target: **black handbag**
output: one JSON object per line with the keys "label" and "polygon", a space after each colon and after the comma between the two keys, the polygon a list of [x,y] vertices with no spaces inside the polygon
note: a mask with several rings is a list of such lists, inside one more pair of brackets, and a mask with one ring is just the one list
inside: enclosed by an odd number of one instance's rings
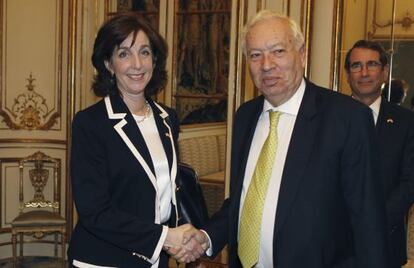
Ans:
{"label": "black handbag", "polygon": [[181,212],[179,220],[179,224],[190,223],[197,228],[202,228],[206,224],[209,219],[208,212],[206,204],[202,190],[200,185],[198,176],[194,169],[187,164],[183,163],[178,163],[178,166],[176,182],[177,187],[178,201],[179,211]]}

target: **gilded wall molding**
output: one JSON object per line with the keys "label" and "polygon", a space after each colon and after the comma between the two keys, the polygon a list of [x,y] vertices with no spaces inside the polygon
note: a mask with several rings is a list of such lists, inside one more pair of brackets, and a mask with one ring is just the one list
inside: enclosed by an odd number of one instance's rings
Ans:
{"label": "gilded wall molding", "polygon": [[302,30],[304,32],[305,40],[305,50],[306,60],[305,69],[304,71],[305,77],[309,78],[311,74],[310,75],[311,51],[312,53],[311,46],[312,42],[313,26],[312,28],[313,22],[313,1],[315,0],[306,0],[301,3],[300,15],[301,13],[300,24],[303,27]]}
{"label": "gilded wall molding", "polygon": [[57,122],[57,118],[60,117],[60,113],[54,113],[49,117],[51,110],[48,106],[46,98],[35,91],[36,84],[34,84],[35,78],[34,79],[31,72],[27,79],[28,83],[26,86],[27,90],[25,92],[21,93],[15,97],[11,109],[5,108],[5,110],[0,110],[0,115],[3,116],[3,120],[11,129],[42,130],[48,130]]}
{"label": "gilded wall molding", "polygon": [[[374,0],[373,6],[372,17],[372,21],[369,27],[371,29],[367,30],[367,39],[380,39],[384,38],[384,34],[376,32],[382,29],[390,28],[394,25],[395,27],[399,25],[404,32],[408,34],[411,28],[414,23],[414,17],[409,10],[405,10],[399,14],[405,14],[394,18],[395,14],[391,14],[391,11],[389,19],[381,20],[378,16],[378,11],[379,7],[378,0]],[[394,5],[396,0],[393,0]],[[397,38],[400,35],[396,34]]]}
{"label": "gilded wall molding", "polygon": [[[16,11],[16,6],[26,8],[26,13],[28,7],[21,3],[13,2],[5,0],[0,0],[0,41],[0,114],[1,120],[4,124],[2,130],[10,129],[15,130],[60,130],[61,126],[59,125],[62,112],[62,93],[63,89],[62,79],[63,59],[63,1],[56,1],[56,12],[51,14],[55,20],[56,29],[49,27],[55,31],[50,40],[55,45],[51,47],[50,55],[39,54],[47,58],[54,58],[53,69],[53,75],[48,77],[42,65],[47,66],[44,62],[36,61],[34,57],[27,59],[33,66],[28,68],[39,68],[40,72],[35,79],[31,73],[24,79],[28,81],[26,85],[27,91],[13,96],[14,92],[20,90],[15,86],[22,84],[19,80],[23,78],[16,72],[10,72],[10,70],[20,69],[18,63],[9,59],[16,52],[15,47],[22,47],[24,43],[18,38],[19,32],[15,33],[16,23],[7,23],[12,19],[11,10]],[[38,79],[49,85],[47,88],[41,88],[42,95],[34,82]],[[42,39],[42,41],[35,41],[34,47],[39,46],[44,47],[46,41]],[[10,36],[14,40],[19,40],[18,43],[11,45],[6,42]],[[28,52],[23,51],[19,57],[26,57]],[[26,29],[22,35],[30,31]],[[40,53],[45,53],[43,49]],[[34,25],[34,31],[37,29]]]}
{"label": "gilded wall molding", "polygon": [[333,31],[331,43],[332,45],[331,61],[330,86],[334,91],[339,91],[340,69],[341,69],[340,62],[340,54],[342,39],[342,32],[344,1],[342,0],[337,0],[334,5],[333,20],[333,25],[332,23]]}
{"label": "gilded wall molding", "polygon": [[[71,129],[72,125],[72,119],[75,113],[76,105],[75,106],[76,98],[76,71],[77,63],[76,59],[77,53],[77,36],[78,26],[77,22],[78,16],[78,0],[70,0],[68,4],[68,11],[69,15],[68,22],[68,40],[69,46],[68,50],[70,54],[69,58],[68,67],[68,93],[70,106],[69,107],[67,117],[67,130]],[[70,239],[73,226],[74,206],[72,196],[72,190],[70,180],[70,173],[67,165],[64,171],[66,179],[66,187],[65,217],[67,225],[66,233],[68,239]],[[67,131],[67,138],[68,144],[70,144],[71,136],[71,131]],[[67,149],[66,156],[69,162],[70,156],[70,150]],[[84,31],[83,27],[81,31]]]}
{"label": "gilded wall molding", "polygon": [[[6,211],[5,213],[4,209],[9,207],[8,201],[3,194],[4,194],[3,186],[5,183],[5,174],[8,174],[5,171],[6,168],[10,168],[14,167],[17,171],[18,167],[18,161],[22,158],[12,158],[9,157],[5,158],[0,158],[0,202],[1,200],[0,205],[1,203],[5,204],[0,207],[2,213],[0,213],[0,234],[5,233],[7,233],[11,231],[9,226],[5,226],[7,225],[5,217]],[[18,176],[15,176],[16,181],[18,180]]]}

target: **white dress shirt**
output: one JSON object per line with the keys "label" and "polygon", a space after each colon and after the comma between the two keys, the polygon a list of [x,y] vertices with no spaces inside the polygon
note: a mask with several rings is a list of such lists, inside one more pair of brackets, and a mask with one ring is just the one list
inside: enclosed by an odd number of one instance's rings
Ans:
{"label": "white dress shirt", "polygon": [[269,184],[267,193],[263,210],[263,215],[261,227],[259,260],[255,267],[260,268],[274,267],[273,262],[273,243],[276,212],[281,181],[289,145],[295,122],[304,93],[306,84],[303,78],[297,91],[288,101],[277,107],[273,107],[266,99],[264,103],[263,111],[258,120],[250,149],[245,172],[243,186],[241,195],[239,217],[239,223],[244,202],[256,165],[262,147],[268,135],[270,122],[269,119],[269,110],[279,111],[281,113],[277,128],[278,138],[278,144],[272,172]]}
{"label": "white dress shirt", "polygon": [[[172,197],[170,172],[169,165],[163,146],[160,136],[157,129],[154,117],[151,112],[150,117],[137,124],[144,138],[146,144],[150,153],[151,158],[154,166],[156,179],[158,188],[158,195],[160,207],[160,222],[163,223],[168,221],[170,217],[171,213],[171,203]],[[138,123],[142,117],[134,115],[135,121],[136,119]]]}
{"label": "white dress shirt", "polygon": [[377,122],[380,109],[381,99],[381,95],[369,106],[372,111],[373,116],[375,124],[375,126]]}

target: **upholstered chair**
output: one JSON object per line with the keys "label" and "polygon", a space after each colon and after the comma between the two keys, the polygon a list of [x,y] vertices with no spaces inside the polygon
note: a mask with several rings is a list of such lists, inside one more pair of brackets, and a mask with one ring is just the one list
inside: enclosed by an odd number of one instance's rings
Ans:
{"label": "upholstered chair", "polygon": [[[25,241],[25,237],[31,237],[30,242],[49,242],[43,238],[48,234],[54,234],[54,256],[58,257],[58,237],[60,233],[62,264],[63,267],[66,253],[66,220],[59,214],[60,206],[60,161],[50,157],[39,151],[19,161],[19,196],[20,210],[19,215],[11,222],[13,261],[15,268],[17,264],[17,242],[19,242],[20,257],[23,257],[23,243],[28,241]],[[45,189],[54,189],[48,191],[51,200],[45,197]],[[53,184],[53,187],[46,187],[48,183]],[[24,198],[28,195],[28,199]]]}

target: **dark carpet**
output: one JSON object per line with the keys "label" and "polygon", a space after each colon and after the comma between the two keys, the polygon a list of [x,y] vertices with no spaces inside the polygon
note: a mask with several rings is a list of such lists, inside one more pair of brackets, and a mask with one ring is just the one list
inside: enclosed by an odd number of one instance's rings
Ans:
{"label": "dark carpet", "polygon": [[[20,259],[19,260],[16,267],[21,268],[56,268],[67,267],[67,265],[66,264],[62,265],[61,259],[57,259],[52,257],[24,257]],[[6,260],[0,260],[0,268],[12,268],[13,266],[12,261],[13,260],[10,259]]]}

